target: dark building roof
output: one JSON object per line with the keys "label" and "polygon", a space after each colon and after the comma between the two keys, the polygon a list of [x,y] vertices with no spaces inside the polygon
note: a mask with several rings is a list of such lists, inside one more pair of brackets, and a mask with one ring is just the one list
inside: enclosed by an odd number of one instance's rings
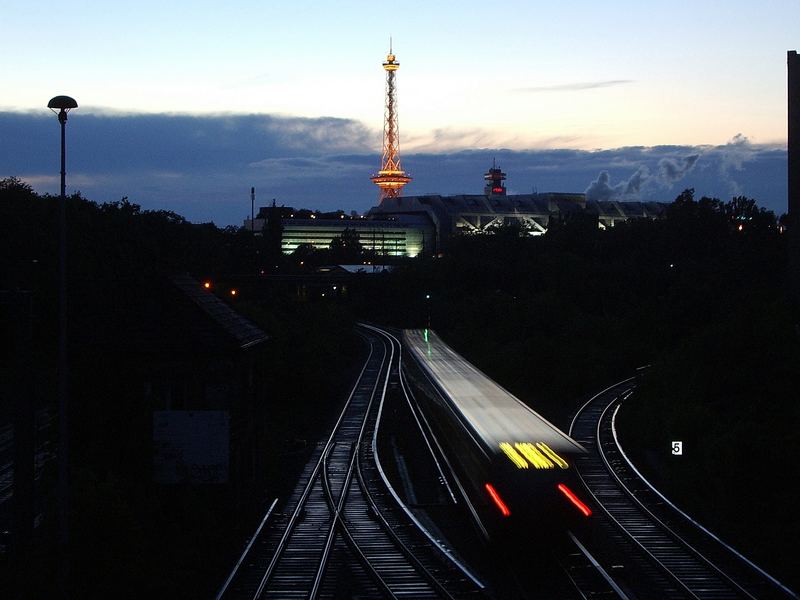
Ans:
{"label": "dark building roof", "polygon": [[200,282],[187,275],[178,275],[170,278],[174,285],[232,338],[236,341],[239,348],[243,349],[253,346],[266,340],[268,335],[249,320],[237,312],[211,292],[203,288]]}
{"label": "dark building roof", "polygon": [[435,211],[450,215],[479,214],[502,216],[514,216],[520,214],[539,216],[546,216],[578,210],[584,210],[607,218],[656,217],[662,215],[665,204],[657,202],[635,202],[587,200],[584,194],[552,193],[539,194],[491,195],[459,195],[443,196],[439,195],[409,196],[385,199],[380,206],[372,209],[371,214],[377,215],[384,213],[393,214],[418,210],[425,206],[430,206]]}

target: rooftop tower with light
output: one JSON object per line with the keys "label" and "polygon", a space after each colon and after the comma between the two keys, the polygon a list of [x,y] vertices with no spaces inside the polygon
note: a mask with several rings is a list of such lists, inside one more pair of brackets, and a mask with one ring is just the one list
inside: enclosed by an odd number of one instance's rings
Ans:
{"label": "rooftop tower with light", "polygon": [[395,77],[400,65],[392,51],[392,45],[390,40],[390,49],[383,67],[386,72],[386,98],[383,143],[382,165],[380,171],[370,179],[380,188],[380,199],[400,197],[402,188],[413,179],[401,168],[399,150],[399,134],[396,104],[396,90]]}
{"label": "rooftop tower with light", "polygon": [[506,191],[505,185],[503,182],[506,178],[506,174],[499,168],[497,166],[495,161],[493,161],[493,165],[484,176],[484,180],[487,182],[484,189],[485,196],[501,195],[506,196]]}

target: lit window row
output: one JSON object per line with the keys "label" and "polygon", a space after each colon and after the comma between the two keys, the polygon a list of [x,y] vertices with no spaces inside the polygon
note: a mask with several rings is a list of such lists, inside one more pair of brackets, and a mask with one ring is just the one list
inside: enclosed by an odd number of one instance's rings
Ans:
{"label": "lit window row", "polygon": [[562,469],[567,469],[569,465],[563,458],[545,443],[541,442],[532,443],[528,442],[519,442],[512,444],[505,442],[501,442],[498,446],[510,460],[520,469],[526,469],[532,466],[537,469],[552,469],[557,466]]}

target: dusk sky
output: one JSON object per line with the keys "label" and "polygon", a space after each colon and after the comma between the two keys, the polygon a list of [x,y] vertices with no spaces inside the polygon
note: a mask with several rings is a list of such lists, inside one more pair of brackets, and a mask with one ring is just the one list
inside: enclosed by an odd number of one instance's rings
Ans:
{"label": "dusk sky", "polygon": [[239,225],[249,212],[249,187],[256,186],[259,201],[323,209],[367,210],[378,198],[369,176],[379,167],[384,97],[384,61],[391,33],[399,62],[398,87],[402,162],[414,178],[404,193],[479,193],[493,157],[507,173],[509,192],[603,190],[606,198],[671,200],[685,187],[724,199],[743,193],[778,213],[786,211],[786,51],[800,47],[800,1],[751,2],[574,2],[558,5],[530,2],[390,3],[394,14],[373,2],[238,2],[225,6],[208,2],[139,2],[112,6],[100,2],[4,4],[0,32],[0,54],[6,83],[0,98],[0,177],[17,175],[42,193],[58,191],[58,123],[45,107],[52,95],[67,94],[79,101],[68,122],[68,188],[99,202],[127,197],[145,207],[171,209],[193,220]]}

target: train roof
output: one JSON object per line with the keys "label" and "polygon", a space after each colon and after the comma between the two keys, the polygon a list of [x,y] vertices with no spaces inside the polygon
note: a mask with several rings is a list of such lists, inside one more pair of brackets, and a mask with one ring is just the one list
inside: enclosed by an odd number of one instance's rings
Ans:
{"label": "train roof", "polygon": [[469,425],[487,446],[496,452],[501,443],[544,443],[557,451],[569,452],[584,451],[579,444],[467,361],[446,344],[431,329],[403,331],[406,345]]}

